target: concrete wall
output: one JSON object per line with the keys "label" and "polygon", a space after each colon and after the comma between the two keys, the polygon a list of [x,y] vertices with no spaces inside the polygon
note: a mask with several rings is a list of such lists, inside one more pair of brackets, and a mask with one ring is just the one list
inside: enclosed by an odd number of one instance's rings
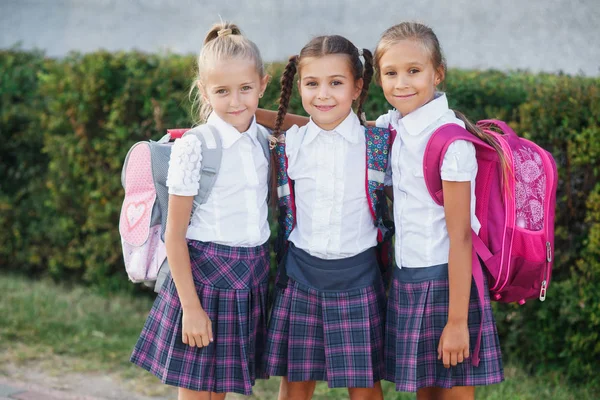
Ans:
{"label": "concrete wall", "polygon": [[600,75],[600,0],[454,0],[450,1],[364,0],[155,0],[0,0],[0,48],[7,48],[20,41],[22,48],[41,48],[50,56],[61,56],[72,50],[86,52],[98,49],[138,49],[151,52],[168,50],[179,53],[196,53],[201,45],[206,31],[219,17],[236,22],[259,46],[266,61],[282,60],[295,53],[313,36],[319,34],[337,33],[347,36],[358,46],[373,48],[384,29],[403,20],[419,20],[432,26],[440,39],[450,67],[489,69],[527,69],[533,71],[562,71],[572,74]]}

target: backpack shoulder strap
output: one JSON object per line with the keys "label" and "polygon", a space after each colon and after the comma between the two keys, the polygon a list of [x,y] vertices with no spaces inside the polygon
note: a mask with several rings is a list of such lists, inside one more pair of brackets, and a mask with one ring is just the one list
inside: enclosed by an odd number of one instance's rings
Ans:
{"label": "backpack shoulder strap", "polygon": [[443,201],[441,171],[442,162],[449,146],[456,140],[465,140],[476,144],[491,147],[459,125],[454,123],[449,123],[441,126],[434,131],[427,144],[423,159],[423,169],[426,186],[433,200],[439,205],[443,205]]}
{"label": "backpack shoulder strap", "polygon": [[195,135],[201,141],[202,147],[202,158],[200,176],[199,191],[193,200],[196,206],[204,204],[207,200],[215,183],[220,169],[222,156],[222,142],[221,137],[216,128],[208,124],[204,124],[196,127],[186,132],[185,135]]}
{"label": "backpack shoulder strap", "polygon": [[285,143],[278,143],[274,149],[277,171],[277,189],[278,205],[280,209],[280,228],[283,232],[283,236],[286,241],[295,225],[295,208],[294,187],[293,182],[289,177],[287,173],[288,165],[288,160],[286,154],[286,148]]}
{"label": "backpack shoulder strap", "polygon": [[270,130],[263,126],[259,124],[257,124],[258,132],[257,137],[260,144],[263,150],[264,155],[270,165],[270,151],[268,138],[270,134]]}
{"label": "backpack shoulder strap", "polygon": [[365,185],[367,198],[369,205],[370,211],[374,221],[378,220],[376,215],[378,198],[377,197],[377,190],[383,189],[384,181],[389,159],[389,155],[393,139],[393,137],[389,129],[374,127],[365,127],[366,153],[366,170]]}
{"label": "backpack shoulder strap", "polygon": [[265,157],[267,161],[267,172],[268,170],[267,179],[267,185],[268,189],[267,200],[267,204],[269,203],[271,194],[271,181],[272,177],[271,170],[271,153],[268,139],[271,132],[270,130],[259,124],[257,124],[258,131],[257,136],[259,142],[261,146]]}
{"label": "backpack shoulder strap", "polygon": [[[470,133],[464,128],[457,124],[450,123],[441,126],[434,132],[428,142],[423,159],[423,170],[426,185],[432,198],[438,205],[443,206],[443,200],[441,170],[442,162],[449,146],[457,140],[466,140],[478,146],[482,146],[493,150],[493,148],[483,141]],[[481,315],[483,316],[484,297],[485,287],[482,268],[480,262],[480,257],[484,262],[491,257],[491,254],[476,233],[472,230],[472,273],[478,293],[479,305]],[[478,366],[480,359],[479,355],[484,321],[482,317],[472,356],[472,362],[474,366]]]}

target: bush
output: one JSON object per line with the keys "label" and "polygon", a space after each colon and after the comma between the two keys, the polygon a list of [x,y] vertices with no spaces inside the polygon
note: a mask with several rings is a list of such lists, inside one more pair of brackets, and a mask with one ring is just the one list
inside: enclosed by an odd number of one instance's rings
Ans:
{"label": "bush", "polygon": [[46,108],[46,99],[40,96],[38,74],[47,71],[55,63],[38,52],[23,52],[16,50],[2,50],[0,54],[0,150],[0,224],[0,268],[13,268],[26,273],[45,270],[47,263],[45,249],[47,245],[45,237],[51,213],[46,204],[49,199],[43,176],[48,164],[48,157],[42,153],[43,141],[43,132],[41,128],[41,119]]}
{"label": "bush", "polygon": [[519,107],[518,131],[552,152],[557,163],[559,178],[556,213],[555,263],[552,283],[545,303],[534,302],[521,307],[506,305],[497,308],[504,349],[509,356],[528,362],[533,371],[561,367],[571,379],[589,380],[600,386],[600,379],[593,373],[600,365],[600,241],[600,144],[597,139],[600,134],[600,92],[597,79],[547,75],[535,85],[530,87],[528,100]]}
{"label": "bush", "polygon": [[[120,171],[126,152],[136,141],[159,138],[167,127],[185,127],[191,124],[188,90],[193,74],[194,57],[188,56],[98,52],[85,55],[73,54],[61,60],[49,60],[39,53],[11,50],[0,52],[0,122],[1,142],[0,221],[5,228],[0,233],[0,267],[30,273],[43,273],[61,280],[81,281],[108,290],[134,287],[127,282],[121,258],[118,222],[123,193],[120,183]],[[521,134],[535,141],[552,152],[559,166],[559,186],[557,200],[555,270],[546,303],[532,302],[522,307],[498,304],[495,308],[505,356],[530,363],[532,370],[543,368],[561,369],[574,380],[600,381],[593,372],[600,367],[600,204],[600,127],[600,79],[539,74],[451,70],[448,76],[447,88],[451,105],[474,120],[493,117],[506,120]],[[260,103],[265,108],[276,109],[283,66],[275,63],[270,69],[273,79]],[[370,120],[385,112],[388,106],[379,87],[373,85],[365,110]],[[292,97],[289,112],[304,114],[297,93]]]}

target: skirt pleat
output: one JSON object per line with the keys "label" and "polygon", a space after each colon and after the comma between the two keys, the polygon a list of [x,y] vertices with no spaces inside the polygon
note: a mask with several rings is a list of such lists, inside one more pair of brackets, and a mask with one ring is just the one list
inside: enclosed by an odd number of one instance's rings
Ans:
{"label": "skirt pleat", "polygon": [[286,289],[277,289],[269,326],[266,355],[267,374],[274,376],[286,376],[289,381],[327,381],[329,388],[346,387],[373,387],[373,384],[383,378],[383,332],[385,321],[385,291],[381,282],[368,287],[341,292],[322,292],[290,279]]}
{"label": "skirt pleat", "polygon": [[[495,322],[487,289],[485,294],[484,311],[485,315],[480,352],[480,362],[478,368],[473,365],[470,358],[454,367],[444,368],[442,360],[438,360],[437,351],[440,338],[447,321],[449,302],[449,288],[447,279],[440,279],[421,282],[403,282],[394,277],[388,303],[385,334],[386,380],[394,382],[398,391],[414,392],[421,388],[430,387],[451,388],[455,386],[473,386],[488,385],[501,382],[504,380],[500,346]],[[472,284],[468,316],[468,326],[470,337],[470,353],[472,354],[476,342],[481,320],[481,315],[476,286]]]}
{"label": "skirt pleat", "polygon": [[256,378],[267,378],[262,363],[266,337],[266,331],[269,261],[267,245],[250,248],[231,247],[209,243],[190,241],[189,245],[193,276],[198,296],[204,309],[212,322],[214,342],[203,348],[191,347],[182,342],[182,309],[174,282],[171,277],[166,281],[154,304],[131,357],[132,362],[156,375],[163,383],[196,391],[208,391],[220,393],[231,392],[250,395]]}

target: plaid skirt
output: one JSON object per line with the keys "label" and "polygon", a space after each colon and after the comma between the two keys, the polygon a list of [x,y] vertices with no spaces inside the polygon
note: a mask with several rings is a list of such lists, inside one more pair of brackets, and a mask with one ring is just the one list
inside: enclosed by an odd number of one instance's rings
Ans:
{"label": "plaid skirt", "polygon": [[[389,296],[387,314],[385,344],[386,374],[385,379],[395,383],[397,391],[415,392],[419,389],[427,387],[451,388],[455,386],[477,386],[494,384],[504,381],[500,345],[488,291],[485,291],[484,314],[485,316],[481,342],[479,367],[473,366],[470,358],[454,367],[444,368],[442,360],[438,360],[437,351],[440,338],[447,321],[449,302],[449,288],[447,274],[447,264],[436,266],[439,271],[438,276],[425,280],[407,279],[407,274],[425,272],[408,268],[396,269]],[[481,315],[476,286],[472,283],[468,317],[468,327],[470,334],[470,353],[473,353],[481,321]]]}
{"label": "plaid skirt", "polygon": [[286,289],[276,287],[274,303],[269,323],[266,354],[266,372],[272,376],[285,376],[290,381],[327,381],[329,388],[354,387],[370,388],[384,376],[383,337],[385,322],[385,290],[381,280],[366,287],[341,291],[321,291],[302,283],[290,277]]}
{"label": "plaid skirt", "polygon": [[182,309],[175,285],[170,274],[154,304],[131,357],[132,362],[154,374],[165,384],[197,391],[207,391],[219,393],[230,392],[251,395],[256,378],[267,378],[262,364],[266,338],[269,261],[269,244],[248,248],[227,246],[190,240],[188,244],[194,281],[201,304],[212,322],[214,341],[205,348],[190,347],[182,342]]}

